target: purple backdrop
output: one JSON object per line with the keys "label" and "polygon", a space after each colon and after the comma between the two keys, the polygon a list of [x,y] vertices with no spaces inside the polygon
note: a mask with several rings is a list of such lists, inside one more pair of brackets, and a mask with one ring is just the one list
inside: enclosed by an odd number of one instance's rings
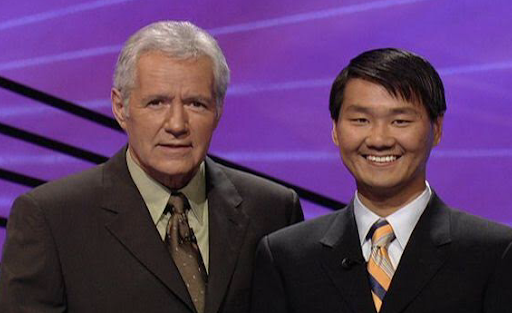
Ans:
{"label": "purple backdrop", "polygon": [[[121,45],[132,32],[151,22],[163,19],[188,19],[214,34],[225,52],[232,71],[232,83],[227,95],[224,116],[212,142],[211,153],[342,201],[349,201],[354,191],[352,179],[343,167],[330,137],[331,123],[327,108],[330,83],[350,58],[367,49],[392,46],[408,49],[427,57],[440,72],[447,90],[448,106],[442,143],[434,150],[429,167],[429,182],[449,205],[511,225],[512,216],[509,178],[512,174],[512,113],[510,89],[512,80],[512,6],[509,0],[481,1],[404,0],[358,1],[322,0],[241,1],[213,0],[194,1],[143,0],[67,1],[63,0],[31,1],[2,0],[0,4],[0,75],[15,80],[110,116],[109,92],[113,65]],[[122,134],[0,89],[0,122],[109,156],[127,141]],[[46,180],[53,179],[91,167],[89,163],[1,135],[0,167]],[[29,188],[0,180],[0,216],[7,217],[14,198]],[[330,210],[303,201],[308,218]],[[0,229],[0,246],[4,239],[4,229]]]}

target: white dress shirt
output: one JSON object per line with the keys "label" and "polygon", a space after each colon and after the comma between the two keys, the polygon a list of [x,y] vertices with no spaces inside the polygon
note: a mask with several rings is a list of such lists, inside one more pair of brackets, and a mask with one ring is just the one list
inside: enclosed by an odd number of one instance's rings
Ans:
{"label": "white dress shirt", "polygon": [[[422,194],[404,206],[385,218],[392,227],[396,238],[390,244],[388,248],[388,252],[392,265],[396,270],[404,250],[413,231],[420,217],[424,211],[430,199],[432,192],[427,181],[426,187]],[[361,203],[356,190],[354,201],[354,213],[360,240],[363,255],[366,261],[368,261],[371,253],[371,239],[366,239],[368,233],[371,227],[380,217]]]}

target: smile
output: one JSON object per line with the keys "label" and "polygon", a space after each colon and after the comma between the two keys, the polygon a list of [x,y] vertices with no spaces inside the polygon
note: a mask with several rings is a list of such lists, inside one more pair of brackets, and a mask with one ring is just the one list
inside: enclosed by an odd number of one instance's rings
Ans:
{"label": "smile", "polygon": [[368,160],[372,162],[384,164],[386,163],[390,163],[396,161],[399,157],[393,155],[385,156],[381,156],[367,155],[364,157]]}

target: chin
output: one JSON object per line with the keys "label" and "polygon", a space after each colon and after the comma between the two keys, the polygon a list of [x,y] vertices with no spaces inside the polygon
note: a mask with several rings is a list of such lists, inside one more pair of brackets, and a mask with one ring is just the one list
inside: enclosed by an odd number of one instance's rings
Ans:
{"label": "chin", "polygon": [[363,186],[364,186],[364,188],[368,190],[372,190],[380,193],[382,192],[394,190],[396,188],[400,185],[400,182],[395,179],[387,177],[383,177],[380,179],[375,179],[375,177],[373,177],[369,179],[364,179],[359,182],[358,185]]}
{"label": "chin", "polygon": [[170,160],[162,163],[155,167],[159,172],[169,176],[181,176],[188,175],[195,172],[199,167],[200,163],[201,162],[197,163],[189,159],[182,160]]}
{"label": "chin", "polygon": [[193,169],[189,168],[175,167],[166,167],[164,168],[155,169],[159,174],[167,177],[182,176],[186,176],[192,172],[193,172]]}

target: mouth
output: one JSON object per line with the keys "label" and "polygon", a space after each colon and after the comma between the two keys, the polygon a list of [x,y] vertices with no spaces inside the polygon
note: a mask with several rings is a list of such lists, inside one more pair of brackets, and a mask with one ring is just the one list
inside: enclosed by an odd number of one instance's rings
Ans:
{"label": "mouth", "polygon": [[158,144],[158,146],[165,149],[169,151],[176,151],[174,152],[186,151],[192,148],[192,144],[186,143],[160,143],[162,144]]}
{"label": "mouth", "polygon": [[379,156],[375,155],[371,155],[367,154],[369,155],[363,155],[364,158],[372,163],[380,165],[384,165],[391,164],[397,161],[401,156],[402,155],[385,155]]}

